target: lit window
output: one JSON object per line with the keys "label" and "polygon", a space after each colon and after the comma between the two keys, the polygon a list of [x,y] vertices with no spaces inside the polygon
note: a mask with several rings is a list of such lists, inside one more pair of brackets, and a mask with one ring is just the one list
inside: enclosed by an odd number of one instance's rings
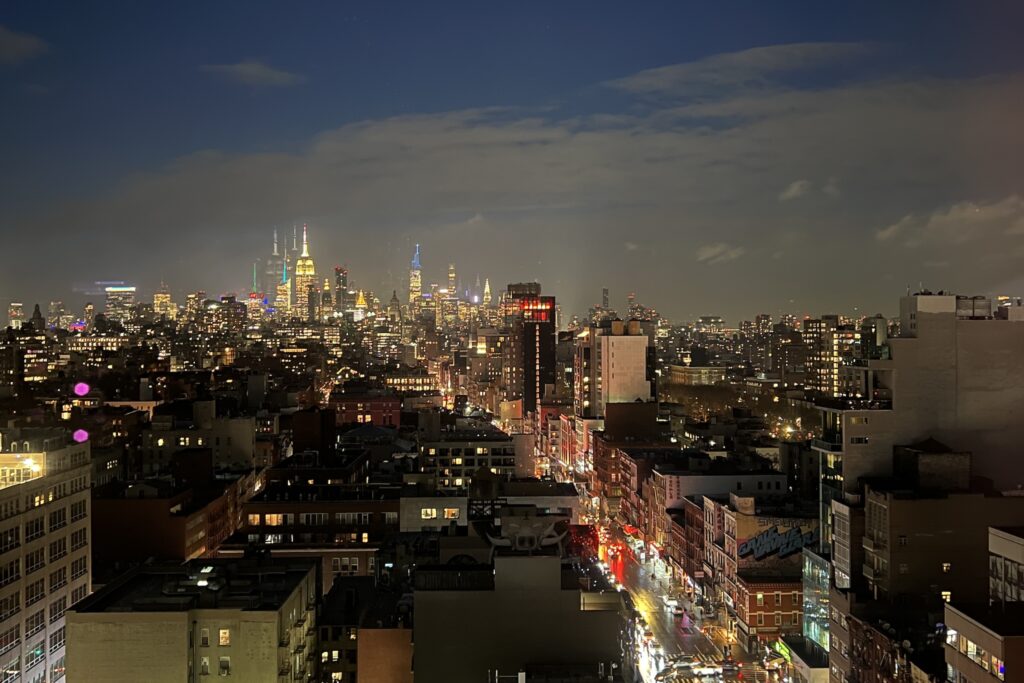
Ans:
{"label": "lit window", "polygon": [[230,646],[230,629],[219,629],[219,646]]}
{"label": "lit window", "polygon": [[428,520],[437,519],[437,508],[421,508],[421,519]]}
{"label": "lit window", "polygon": [[951,591],[941,591],[941,596],[943,600],[948,604],[951,600]]}
{"label": "lit window", "polygon": [[161,436],[161,438],[158,438],[156,444],[159,447],[163,447],[164,445],[164,440]]}
{"label": "lit window", "polygon": [[362,535],[362,543],[365,543],[364,544],[369,542],[369,535],[367,532],[363,532]]}
{"label": "lit window", "polygon": [[764,606],[764,594],[762,593],[757,593],[756,596],[756,602],[757,606]]}
{"label": "lit window", "polygon": [[455,520],[459,519],[460,514],[460,510],[457,508],[444,508],[444,519],[449,520]]}
{"label": "lit window", "polygon": [[943,562],[941,566],[942,568],[942,572],[945,573],[949,573],[951,570],[951,563],[947,562]]}
{"label": "lit window", "polygon": [[461,478],[456,478],[454,482],[455,487],[456,486],[462,486],[463,484],[463,479]]}
{"label": "lit window", "polygon": [[248,514],[248,523],[251,525],[258,526],[260,523],[260,514]]}

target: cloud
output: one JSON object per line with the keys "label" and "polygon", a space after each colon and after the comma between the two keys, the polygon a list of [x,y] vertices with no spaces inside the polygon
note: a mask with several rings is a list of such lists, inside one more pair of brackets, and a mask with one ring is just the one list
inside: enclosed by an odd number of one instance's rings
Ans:
{"label": "cloud", "polygon": [[841,191],[839,187],[838,180],[834,177],[830,177],[822,189],[822,191],[827,197],[836,198],[841,195]]}
{"label": "cloud", "polygon": [[[1024,223],[1012,211],[980,233],[995,238],[957,243],[932,237],[915,261],[895,246],[920,237],[933,213],[949,213],[958,199],[973,197],[983,212],[1022,191],[1024,146],[1024,74],[1009,73],[950,79],[893,77],[884,81],[851,79],[809,87],[760,87],[757,80],[734,79],[700,100],[635,107],[637,99],[624,90],[625,106],[602,101],[599,110],[583,115],[576,101],[545,109],[480,108],[369,119],[330,128],[298,145],[268,141],[261,152],[199,151],[131,175],[80,200],[49,202],[44,210],[0,216],[0,226],[14,234],[55,234],[49,269],[39,270],[30,261],[14,260],[0,274],[0,289],[24,300],[67,297],[61,277],[133,279],[142,289],[159,286],[158,265],[171,254],[180,261],[162,274],[176,287],[229,293],[247,285],[247,265],[268,253],[271,227],[307,221],[318,267],[347,262],[359,286],[387,293],[403,286],[414,243],[423,244],[424,282],[443,282],[450,261],[462,272],[488,276],[496,291],[503,283],[539,279],[569,312],[585,310],[602,286],[629,292],[671,317],[699,313],[708,270],[679,263],[718,265],[742,259],[744,278],[722,278],[715,286],[721,316],[748,317],[759,309],[790,311],[795,292],[802,312],[820,312],[844,306],[891,311],[899,294],[883,279],[829,280],[837,254],[916,281],[925,261],[956,263],[943,283],[974,292],[1019,278],[1019,265],[1010,256],[1024,246]],[[778,208],[780,185],[797,178],[812,184],[798,215]],[[620,267],[627,242],[641,246],[643,273]],[[819,201],[841,187],[851,202]],[[830,282],[827,287],[806,288],[810,280]]]}
{"label": "cloud", "polygon": [[989,201],[962,201],[947,207],[937,209],[925,215],[908,214],[899,221],[876,232],[876,237],[883,242],[898,236],[904,236],[906,247],[937,246],[955,246],[981,239],[1000,238],[1006,236],[1024,235],[1024,198],[1015,193],[999,200]]}
{"label": "cloud", "polygon": [[714,265],[724,263],[735,260],[742,256],[745,252],[745,248],[736,246],[723,242],[717,242],[699,247],[696,252],[696,261]]}
{"label": "cloud", "polygon": [[798,43],[758,47],[736,52],[718,54],[691,62],[649,69],[627,77],[610,81],[605,85],[636,94],[683,94],[690,90],[701,90],[711,87],[743,85],[747,87],[766,85],[776,76],[797,71],[815,70],[829,65],[863,57],[872,53],[874,47],[865,43]]}
{"label": "cloud", "polygon": [[624,245],[625,251],[635,251],[639,249],[639,245],[633,242],[626,241]]}
{"label": "cloud", "polygon": [[46,42],[32,34],[19,33],[0,25],[0,65],[16,65],[45,53],[49,48]]}
{"label": "cloud", "polygon": [[269,66],[259,61],[248,60],[233,64],[205,65],[199,67],[202,71],[220,76],[225,79],[246,85],[276,87],[298,85],[306,80],[304,76]]}
{"label": "cloud", "polygon": [[916,218],[912,215],[907,215],[899,221],[881,229],[877,230],[875,236],[878,241],[889,241],[905,231],[910,226],[914,224]]}
{"label": "cloud", "polygon": [[812,183],[807,180],[795,180],[781,192],[778,197],[779,201],[787,201],[799,198],[807,194],[812,189]]}

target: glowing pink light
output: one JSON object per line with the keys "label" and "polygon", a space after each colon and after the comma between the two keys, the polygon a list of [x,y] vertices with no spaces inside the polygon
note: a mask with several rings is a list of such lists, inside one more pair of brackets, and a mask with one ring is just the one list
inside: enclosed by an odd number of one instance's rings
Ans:
{"label": "glowing pink light", "polygon": [[74,385],[73,390],[76,395],[80,397],[85,395],[89,393],[90,387],[87,383],[79,382]]}
{"label": "glowing pink light", "polygon": [[87,441],[89,437],[89,435],[87,431],[83,429],[77,429],[73,434],[73,438],[76,443],[81,443]]}

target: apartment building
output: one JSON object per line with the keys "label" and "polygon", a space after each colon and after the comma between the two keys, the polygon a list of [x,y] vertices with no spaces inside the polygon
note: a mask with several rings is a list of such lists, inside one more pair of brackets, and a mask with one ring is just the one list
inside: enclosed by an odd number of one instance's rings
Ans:
{"label": "apartment building", "polygon": [[242,525],[239,531],[222,544],[217,553],[217,557],[236,558],[243,556],[251,545],[264,546],[272,557],[298,557],[314,559],[320,562],[324,593],[328,591],[336,576],[375,576],[379,570],[378,556],[382,543],[399,529],[399,487],[382,487],[322,485],[289,485],[275,481],[245,504]]}
{"label": "apartment building", "polygon": [[990,527],[988,535],[989,563],[989,599],[994,604],[1015,603],[1024,602],[1024,525],[1014,527]]}
{"label": "apartment building", "polygon": [[177,683],[217,676],[250,683],[276,683],[315,680],[318,663],[317,608],[322,598],[315,563],[299,559],[277,560],[264,557],[239,560],[198,560],[182,565],[144,565],[126,573],[74,607],[68,614],[68,675],[76,683]]}
{"label": "apartment building", "polygon": [[66,648],[65,613],[69,607],[87,596],[91,589],[90,530],[89,526],[91,457],[89,442],[75,443],[64,429],[28,428],[0,430],[0,662],[1,680],[9,682],[48,683],[64,680],[66,673]]}
{"label": "apartment building", "polygon": [[419,445],[420,471],[436,479],[438,490],[450,492],[464,492],[471,485],[474,476],[480,469],[511,479],[516,473],[516,450],[512,436],[493,428],[482,427],[478,429],[455,429],[442,432],[439,438],[426,440]]}
{"label": "apartment building", "polygon": [[946,601],[982,602],[989,598],[990,559],[988,526],[1013,524],[1024,519],[1024,497],[978,492],[931,493],[878,483],[867,485],[865,498],[864,563],[862,571],[869,589],[876,599],[890,599],[905,594],[927,592]]}
{"label": "apartment building", "polygon": [[985,604],[949,604],[945,606],[944,622],[946,626],[945,649],[946,679],[958,683],[988,683],[992,681],[1007,683],[1021,683],[1024,679],[1024,604],[1018,603],[989,606]]}

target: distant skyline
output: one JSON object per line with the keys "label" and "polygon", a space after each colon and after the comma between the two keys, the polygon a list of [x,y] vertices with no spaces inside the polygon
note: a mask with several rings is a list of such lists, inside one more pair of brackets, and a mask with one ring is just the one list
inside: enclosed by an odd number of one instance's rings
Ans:
{"label": "distant skyline", "polygon": [[415,243],[423,245],[424,283],[446,281],[447,263],[455,263],[465,284],[488,276],[496,293],[509,282],[539,280],[569,314],[584,312],[607,286],[620,310],[628,292],[676,321],[716,313],[733,323],[761,312],[893,314],[906,287],[1024,295],[1024,52],[1018,45],[1024,7],[1010,3],[874,2],[838,7],[796,3],[520,3],[500,7],[467,3],[315,3],[296,8],[276,3],[91,3],[14,1],[0,7],[0,228],[7,258],[0,274],[0,303],[81,302],[73,287],[98,280],[129,280],[147,297],[164,279],[176,294],[201,287],[213,296],[247,286],[253,260],[271,253],[273,229],[309,222],[311,249],[324,278],[338,263],[384,300],[404,288]]}

